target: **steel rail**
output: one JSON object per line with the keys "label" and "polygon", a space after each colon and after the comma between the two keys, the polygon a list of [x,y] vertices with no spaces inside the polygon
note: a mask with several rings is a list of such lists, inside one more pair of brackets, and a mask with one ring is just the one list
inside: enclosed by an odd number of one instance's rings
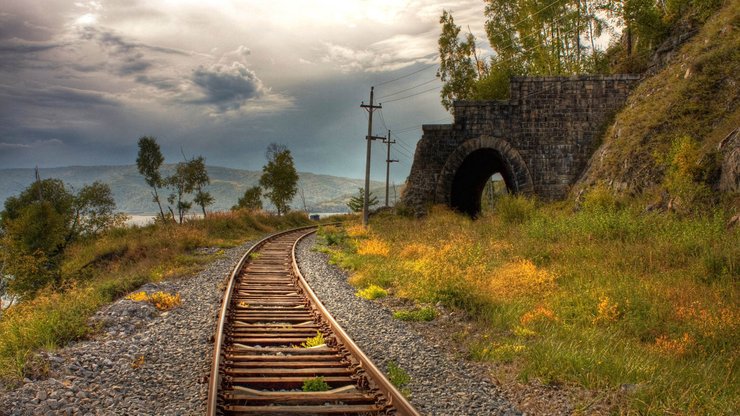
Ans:
{"label": "steel rail", "polygon": [[316,230],[312,230],[297,239],[293,246],[292,253],[292,257],[293,269],[300,285],[313,304],[325,318],[327,323],[333,332],[338,341],[344,345],[358,361],[359,366],[370,376],[370,380],[376,384],[375,387],[379,389],[386,397],[391,405],[397,410],[399,415],[404,416],[421,416],[420,414],[353,341],[336,321],[318,298],[305,279],[298,266],[296,255],[296,247],[302,239],[316,232]]}
{"label": "steel rail", "polygon": [[213,357],[213,363],[209,379],[207,406],[207,416],[216,416],[217,407],[218,391],[221,381],[220,369],[222,361],[222,357],[221,353],[225,337],[224,328],[228,314],[235,285],[236,278],[243,268],[246,261],[252,253],[257,250],[267,242],[282,235],[304,229],[316,228],[318,226],[306,226],[275,233],[262,239],[250,247],[240,259],[230,274],[219,314],[214,342]]}
{"label": "steel rail", "polygon": [[[214,416],[222,412],[300,414],[328,413],[337,414],[381,414],[407,416],[420,415],[351,339],[330,314],[307,283],[297,264],[296,249],[299,242],[316,231],[317,226],[307,226],[279,232],[264,238],[248,249],[231,272],[221,307],[214,341],[213,364],[208,388],[207,415]],[[320,328],[327,338],[327,345],[313,353],[289,347],[271,347],[264,350],[277,350],[276,355],[262,355],[251,351],[249,356],[234,356],[234,347],[254,351],[259,351],[264,343],[296,345],[308,330],[307,322],[297,325],[277,325],[277,335],[268,335],[263,324],[254,324],[261,329],[249,329],[249,313],[256,322],[267,320],[304,321],[306,316],[313,316],[313,328]],[[310,393],[297,392],[290,387],[286,390],[273,391],[268,387],[247,387],[254,384],[287,383],[291,385],[305,381],[307,375],[316,371],[327,374],[326,381],[341,387],[333,391]],[[281,293],[276,295],[269,285],[283,285],[285,280],[292,281],[296,294]],[[317,363],[312,360],[325,361],[326,354],[327,348],[339,355],[342,369],[328,362]],[[286,306],[258,306],[273,304],[285,305],[296,301],[304,312],[286,312]],[[283,265],[266,267],[282,249],[285,254]],[[268,404],[275,400],[293,405],[272,407]],[[315,403],[334,402],[334,406],[316,408]],[[279,238],[292,233],[297,234],[307,231],[286,241]],[[250,254],[266,252],[266,257],[254,257],[250,262]],[[260,275],[272,274],[265,281]],[[269,312],[273,307],[284,312]],[[255,347],[246,346],[243,342],[252,343]],[[259,293],[269,293],[264,299]],[[250,299],[256,302],[254,311]],[[251,364],[245,364],[243,359],[249,359]],[[235,343],[235,337],[243,337]]]}

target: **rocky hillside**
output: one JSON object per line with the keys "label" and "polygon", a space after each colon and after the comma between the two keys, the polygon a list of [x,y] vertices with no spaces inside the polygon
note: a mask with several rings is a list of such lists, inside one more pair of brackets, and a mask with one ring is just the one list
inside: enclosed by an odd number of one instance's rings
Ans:
{"label": "rocky hillside", "polygon": [[693,182],[714,191],[738,192],[740,156],[738,133],[740,122],[740,8],[737,2],[728,2],[721,10],[706,22],[694,36],[675,51],[665,66],[646,78],[634,91],[623,109],[606,132],[604,139],[576,187],[576,192],[601,181],[617,191],[633,194],[643,192],[670,193],[680,173],[688,175]]}
{"label": "rocky hillside", "polygon": [[[98,180],[110,185],[116,201],[118,210],[131,214],[150,214],[156,211],[156,206],[152,201],[150,190],[134,165],[127,166],[79,166],[45,169],[40,169],[41,178],[59,178],[72,187],[78,188],[85,184]],[[347,212],[346,202],[358,192],[358,188],[364,186],[364,180],[300,172],[299,186],[303,191],[307,208],[310,212]],[[210,166],[207,169],[212,182],[207,189],[215,198],[214,211],[229,210],[248,187],[258,184],[261,172]],[[10,196],[16,195],[28,186],[34,178],[34,169],[0,169],[0,203]],[[304,209],[299,191],[291,205],[295,209]],[[372,182],[372,192],[379,196],[384,185],[379,182]],[[165,166],[163,170],[166,175],[170,173],[172,166]]]}

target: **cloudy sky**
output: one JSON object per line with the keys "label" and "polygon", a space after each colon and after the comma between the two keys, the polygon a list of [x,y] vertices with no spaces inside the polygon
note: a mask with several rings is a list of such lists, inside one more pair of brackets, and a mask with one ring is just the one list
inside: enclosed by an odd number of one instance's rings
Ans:
{"label": "cloudy sky", "polygon": [[[117,164],[134,164],[137,140],[141,135],[156,135],[168,162],[180,161],[183,155],[204,155],[209,164],[256,170],[264,164],[264,150],[271,141],[286,144],[292,151],[299,170],[353,177],[364,175],[364,139],[367,129],[367,112],[359,106],[368,100],[370,85],[376,85],[376,96],[383,105],[382,113],[375,112],[374,134],[385,135],[387,125],[401,141],[391,156],[402,161],[393,165],[394,180],[403,181],[409,173],[414,147],[421,135],[421,123],[446,123],[452,119],[439,103],[439,80],[435,80],[438,21],[442,9],[453,10],[457,24],[468,25],[484,44],[482,0],[449,1],[427,0],[300,0],[240,1],[144,0],[54,1],[4,0],[0,6],[0,168]],[[384,145],[375,143],[373,178],[384,178]]]}

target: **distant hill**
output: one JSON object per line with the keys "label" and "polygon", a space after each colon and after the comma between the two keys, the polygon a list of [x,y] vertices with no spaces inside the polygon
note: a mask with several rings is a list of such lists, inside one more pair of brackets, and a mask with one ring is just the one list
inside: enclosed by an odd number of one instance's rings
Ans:
{"label": "distant hill", "polygon": [[[78,166],[44,169],[40,169],[41,178],[58,178],[76,189],[97,180],[107,183],[113,191],[118,210],[130,214],[144,215],[156,213],[157,206],[152,202],[151,191],[133,164],[125,166]],[[354,179],[303,172],[299,172],[299,185],[303,190],[307,209],[311,212],[347,212],[346,202],[364,185],[363,179]],[[248,187],[258,184],[261,172],[227,168],[215,166],[206,167],[212,182],[206,189],[215,197],[215,203],[211,210],[218,211],[229,210]],[[34,169],[0,169],[0,202],[19,193],[34,180]],[[384,196],[384,184],[374,181],[371,184],[372,192],[382,201]],[[304,209],[299,192],[290,206],[295,210]],[[174,165],[166,165],[163,169],[166,176]],[[268,202],[264,201],[266,208],[270,208]],[[390,197],[393,199],[393,189]]]}

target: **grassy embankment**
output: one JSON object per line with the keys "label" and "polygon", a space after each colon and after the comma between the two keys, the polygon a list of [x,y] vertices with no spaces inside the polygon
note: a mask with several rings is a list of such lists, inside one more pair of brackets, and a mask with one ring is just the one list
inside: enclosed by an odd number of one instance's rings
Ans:
{"label": "grassy embankment", "polygon": [[719,212],[693,218],[661,213],[649,213],[616,204],[601,189],[587,196],[583,209],[575,213],[563,204],[537,207],[532,200],[508,197],[499,200],[495,214],[487,214],[477,221],[437,208],[426,219],[418,220],[389,215],[374,218],[368,231],[359,226],[322,230],[334,261],[353,271],[350,282],[360,288],[378,284],[396,296],[424,304],[440,303],[463,310],[478,324],[479,333],[451,335],[450,342],[465,344],[470,359],[497,362],[499,370],[514,371],[522,381],[537,378],[546,383],[582,386],[619,401],[618,410],[625,413],[668,414],[730,414],[740,408],[737,363],[740,346],[740,288],[740,229],[725,229],[727,215]]}
{"label": "grassy embankment", "polygon": [[[495,362],[498,380],[513,372],[523,382],[536,378],[548,384],[590,389],[597,394],[577,404],[576,413],[588,414],[609,405],[614,412],[630,414],[736,414],[740,406],[740,382],[737,372],[740,342],[740,227],[726,228],[728,217],[738,212],[739,194],[717,194],[721,156],[716,147],[737,126],[740,119],[737,82],[740,65],[739,7],[736,2],[728,2],[677,52],[671,64],[638,86],[607,132],[580,188],[589,189],[578,212],[566,203],[539,206],[531,200],[507,197],[499,200],[495,210],[475,222],[438,208],[422,221],[392,216],[375,217],[368,232],[359,227],[324,232],[335,262],[353,271],[351,282],[369,293],[383,294],[382,289],[421,304],[441,303],[465,311],[478,329],[475,333],[450,335],[450,342],[464,345],[471,359]],[[618,200],[610,194],[615,190],[636,195],[630,200]],[[418,308],[419,319],[430,316],[428,309]]]}
{"label": "grassy embankment", "polygon": [[146,283],[192,274],[221,254],[199,254],[195,249],[199,247],[231,247],[268,233],[310,223],[304,214],[294,213],[281,217],[243,212],[210,214],[207,219],[190,221],[183,225],[174,224],[115,229],[97,238],[77,243],[67,251],[62,268],[64,290],[44,290],[36,298],[8,308],[0,319],[0,383],[14,385],[24,377],[34,377],[44,372],[44,363],[34,362],[33,353],[41,349],[53,349],[75,340],[82,339],[93,331],[87,324],[88,319],[97,309]]}

